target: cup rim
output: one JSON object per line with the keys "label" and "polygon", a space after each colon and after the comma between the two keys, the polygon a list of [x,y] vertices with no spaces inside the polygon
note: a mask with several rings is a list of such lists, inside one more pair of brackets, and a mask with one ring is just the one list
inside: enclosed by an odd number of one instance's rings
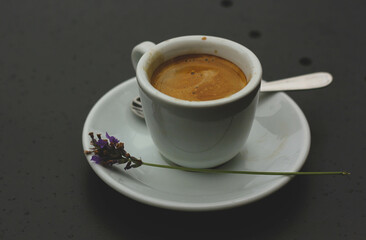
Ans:
{"label": "cup rim", "polygon": [[[241,99],[249,95],[254,91],[258,91],[262,78],[262,68],[259,60],[255,54],[245,46],[230,40],[223,38],[213,36],[201,35],[190,35],[188,36],[182,36],[166,40],[154,46],[150,49],[142,56],[137,65],[136,70],[137,81],[139,86],[148,96],[153,97],[161,102],[172,105],[195,108],[198,107],[210,107],[224,105]],[[251,60],[255,70],[252,74],[251,79],[245,87],[239,91],[229,96],[220,99],[201,101],[192,101],[175,98],[161,92],[151,85],[147,72],[145,71],[148,60],[157,52],[161,53],[168,45],[177,44],[181,44],[187,41],[202,41],[203,37],[207,41],[213,41],[218,44],[229,46],[236,49],[239,48],[246,53]]]}

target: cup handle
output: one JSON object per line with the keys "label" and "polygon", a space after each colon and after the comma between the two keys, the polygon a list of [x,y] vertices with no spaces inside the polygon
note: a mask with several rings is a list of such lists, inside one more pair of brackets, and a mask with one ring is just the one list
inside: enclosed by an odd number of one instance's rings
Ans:
{"label": "cup handle", "polygon": [[134,47],[131,54],[131,58],[134,69],[136,70],[136,67],[138,62],[143,55],[150,49],[156,45],[152,42],[146,41],[144,42],[143,42]]}

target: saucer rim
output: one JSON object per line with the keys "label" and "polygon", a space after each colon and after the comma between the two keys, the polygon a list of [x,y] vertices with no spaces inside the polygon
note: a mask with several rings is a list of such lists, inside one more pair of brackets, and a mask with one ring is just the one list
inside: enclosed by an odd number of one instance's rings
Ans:
{"label": "saucer rim", "polygon": [[[222,210],[245,205],[263,198],[275,192],[289,182],[294,176],[278,176],[277,182],[275,185],[269,186],[260,192],[256,192],[250,196],[210,203],[201,203],[179,202],[153,197],[134,190],[118,182],[107,173],[108,169],[102,166],[96,164],[91,161],[89,156],[86,156],[87,161],[95,173],[108,185],[118,192],[128,197],[137,201],[151,206],[173,210],[188,211],[205,211]],[[304,164],[310,151],[311,139],[309,124],[303,112],[293,99],[283,92],[277,92],[280,96],[284,97],[293,108],[300,120],[300,124],[303,128],[304,134],[304,146],[300,152],[296,163],[291,171],[295,172],[300,170]],[[88,149],[87,147],[90,143],[88,132],[89,134],[90,124],[99,106],[108,101],[109,98],[114,96],[114,93],[120,91],[120,89],[136,81],[136,77],[133,77],[115,86],[98,99],[91,109],[85,120],[82,135],[82,142],[84,150]]]}

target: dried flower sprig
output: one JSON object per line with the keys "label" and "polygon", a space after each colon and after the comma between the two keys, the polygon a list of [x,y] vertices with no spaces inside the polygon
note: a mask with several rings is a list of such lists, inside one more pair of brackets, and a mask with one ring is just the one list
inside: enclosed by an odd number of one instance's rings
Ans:
{"label": "dried flower sprig", "polygon": [[115,164],[126,164],[125,170],[138,167],[142,165],[142,160],[134,157],[125,151],[124,147],[124,143],[120,142],[116,137],[110,136],[106,133],[107,139],[102,139],[101,134],[97,134],[97,139],[95,139],[93,131],[88,134],[91,138],[91,145],[93,146],[89,151],[85,151],[86,155],[94,154],[91,159],[93,162],[107,166],[111,166]]}
{"label": "dried flower sprig", "polygon": [[124,149],[124,143],[121,142],[116,138],[106,133],[106,139],[102,139],[101,134],[97,134],[97,140],[94,136],[94,132],[90,132],[89,135],[91,138],[91,143],[92,147],[89,151],[85,151],[85,154],[89,155],[93,154],[91,161],[106,166],[111,166],[117,164],[126,164],[124,169],[126,170],[139,167],[143,165],[154,167],[189,171],[205,173],[223,173],[240,174],[263,175],[330,175],[348,175],[351,173],[342,171],[332,172],[274,172],[252,171],[234,171],[230,170],[210,169],[204,169],[190,168],[178,166],[165,165],[143,162],[142,160],[132,156]]}

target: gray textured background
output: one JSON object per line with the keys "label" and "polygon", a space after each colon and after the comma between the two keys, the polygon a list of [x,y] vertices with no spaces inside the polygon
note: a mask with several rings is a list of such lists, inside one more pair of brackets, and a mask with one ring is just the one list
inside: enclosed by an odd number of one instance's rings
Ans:
{"label": "gray textured background", "polygon": [[[0,7],[0,239],[209,239],[365,239],[366,233],[365,185],[366,155],[365,137],[366,61],[365,1],[252,1],[189,0],[181,1],[109,1],[3,1]],[[338,176],[296,177],[287,185],[268,197],[248,205],[224,211],[197,213],[164,210],[138,203],[114,191],[99,179],[86,162],[81,144],[81,133],[84,121],[93,104],[108,90],[134,75],[130,60],[131,49],[140,42],[147,40],[159,42],[172,37],[192,34],[203,34],[223,37],[239,42],[254,51],[262,62],[264,72],[263,79],[271,80],[324,70],[333,74],[334,82],[326,89],[289,93],[305,113],[311,129],[312,143],[310,154],[303,168],[304,171],[347,170],[352,172],[351,176],[344,177]]]}

